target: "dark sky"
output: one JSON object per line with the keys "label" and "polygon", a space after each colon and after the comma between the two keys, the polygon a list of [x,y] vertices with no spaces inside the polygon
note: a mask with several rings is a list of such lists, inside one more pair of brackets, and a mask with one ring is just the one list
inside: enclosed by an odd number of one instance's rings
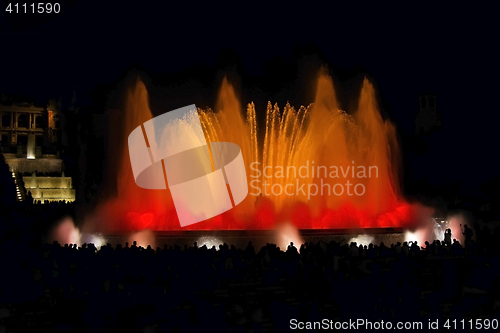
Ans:
{"label": "dark sky", "polygon": [[393,119],[402,131],[413,134],[414,117],[418,107],[418,94],[425,92],[437,94],[437,106],[443,118],[443,129],[427,139],[430,148],[427,154],[411,156],[413,178],[425,177],[434,181],[460,179],[474,185],[498,175],[498,87],[499,67],[498,34],[499,26],[494,7],[454,3],[452,7],[429,3],[409,4],[405,2],[385,7],[379,2],[347,4],[303,2],[269,5],[252,2],[233,2],[227,5],[216,5],[212,2],[196,3],[184,1],[147,1],[135,2],[61,1],[61,14],[9,14],[4,11],[7,3],[3,1],[0,19],[0,57],[2,64],[0,79],[0,92],[25,95],[43,101],[53,97],[69,102],[74,86],[80,103],[90,103],[86,95],[99,84],[110,85],[134,63],[151,73],[174,72],[199,64],[214,67],[221,50],[229,48],[240,55],[245,75],[264,75],[261,66],[274,57],[289,57],[294,47],[311,44],[318,48],[332,68],[345,73],[360,68],[375,79],[380,94]]}

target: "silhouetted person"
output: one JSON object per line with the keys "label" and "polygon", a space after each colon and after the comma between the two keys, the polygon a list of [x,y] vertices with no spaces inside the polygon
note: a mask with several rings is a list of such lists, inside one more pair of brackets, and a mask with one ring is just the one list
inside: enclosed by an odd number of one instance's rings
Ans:
{"label": "silhouetted person", "polygon": [[350,246],[349,247],[349,253],[351,257],[358,257],[359,255],[359,249],[356,242],[351,242]]}
{"label": "silhouetted person", "polygon": [[472,239],[473,233],[473,232],[471,228],[470,229],[466,223],[464,226],[463,234],[465,237],[465,245],[471,244],[470,243]]}
{"label": "silhouetted person", "polygon": [[289,254],[293,256],[297,255],[298,254],[297,250],[293,244],[293,242],[290,242],[290,245],[288,245],[287,250],[287,254]]}
{"label": "silhouetted person", "polygon": [[252,244],[252,241],[249,241],[248,246],[247,244],[246,250],[245,250],[248,255],[253,255],[255,254],[255,250]]}
{"label": "silhouetted person", "polygon": [[403,241],[402,249],[402,253],[407,256],[409,254],[409,250],[410,248],[408,244],[409,243],[405,241],[404,243]]}
{"label": "silhouetted person", "polygon": [[33,199],[31,191],[28,191],[27,195],[26,200],[29,204],[33,204]]}
{"label": "silhouetted person", "polygon": [[418,241],[415,241],[411,244],[410,249],[412,254],[415,255],[420,251],[420,246],[418,245]]}
{"label": "silhouetted person", "polygon": [[445,242],[447,246],[451,246],[452,240],[452,238],[451,229],[447,228],[449,229],[446,229],[444,236],[444,242]]}

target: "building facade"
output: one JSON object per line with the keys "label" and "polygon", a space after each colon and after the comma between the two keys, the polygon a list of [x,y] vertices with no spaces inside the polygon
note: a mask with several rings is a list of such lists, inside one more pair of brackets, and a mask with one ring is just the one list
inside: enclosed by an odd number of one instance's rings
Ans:
{"label": "building facade", "polygon": [[36,203],[42,203],[54,201],[62,201],[71,202],[75,200],[75,191],[72,185],[72,178],[64,175],[64,163],[59,154],[62,142],[63,122],[62,115],[57,109],[54,103],[49,103],[47,107],[36,106],[31,103],[2,103],[0,107],[0,148],[11,173],[15,180],[18,200],[32,199]]}
{"label": "building facade", "polygon": [[15,153],[20,157],[27,157],[29,145],[41,158],[42,153],[55,153],[61,141],[62,125],[60,112],[54,109],[45,108],[26,103],[13,104],[8,105],[0,104],[0,117],[1,121],[0,134],[0,144],[3,153]]}

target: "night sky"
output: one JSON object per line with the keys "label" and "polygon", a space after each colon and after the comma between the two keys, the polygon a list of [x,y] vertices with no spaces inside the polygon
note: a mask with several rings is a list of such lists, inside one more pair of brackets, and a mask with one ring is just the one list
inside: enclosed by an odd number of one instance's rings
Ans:
{"label": "night sky", "polygon": [[424,178],[431,182],[462,180],[466,186],[472,188],[498,175],[498,85],[499,69],[498,32],[499,26],[494,7],[455,3],[451,6],[402,2],[395,6],[385,7],[380,3],[341,5],[335,2],[316,4],[311,1],[270,6],[253,2],[233,2],[227,5],[216,5],[212,2],[117,2],[112,4],[94,1],[62,1],[62,13],[43,16],[5,13],[7,2],[3,2],[0,17],[0,57],[2,64],[0,79],[0,92],[27,96],[43,103],[50,98],[61,98],[65,105],[69,105],[74,87],[77,94],[77,105],[86,106],[93,102],[87,95],[97,86],[113,84],[131,66],[139,66],[149,73],[178,72],[195,65],[216,69],[218,57],[223,50],[232,50],[241,58],[242,76],[265,76],[263,65],[278,56],[288,60],[296,47],[312,45],[328,63],[334,74],[343,79],[351,73],[365,73],[375,80],[384,108],[397,125],[401,133],[413,136],[415,115],[418,109],[418,94],[429,92],[437,95],[437,106],[443,120],[441,131],[424,138],[428,145],[428,152],[421,155],[406,152],[412,179]]}

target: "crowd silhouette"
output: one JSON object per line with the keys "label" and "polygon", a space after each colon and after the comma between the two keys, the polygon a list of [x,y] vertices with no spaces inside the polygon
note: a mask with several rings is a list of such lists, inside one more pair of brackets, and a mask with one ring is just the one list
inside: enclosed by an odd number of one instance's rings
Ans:
{"label": "crowd silhouette", "polygon": [[8,328],[72,331],[133,331],[144,332],[167,331],[191,331],[210,327],[210,331],[259,332],[288,330],[291,318],[303,321],[338,320],[358,319],[404,321],[443,318],[498,318],[500,307],[500,259],[498,252],[480,246],[472,239],[468,240],[465,227],[466,245],[447,238],[420,245],[416,242],[360,245],[355,243],[331,242],[305,243],[297,247],[291,242],[285,251],[270,242],[256,251],[251,241],[245,249],[222,243],[219,247],[166,245],[155,249],[139,247],[136,242],[115,245],[107,244],[98,249],[92,244],[32,244],[28,246],[4,239],[0,248],[4,271],[0,276],[0,323]]}

